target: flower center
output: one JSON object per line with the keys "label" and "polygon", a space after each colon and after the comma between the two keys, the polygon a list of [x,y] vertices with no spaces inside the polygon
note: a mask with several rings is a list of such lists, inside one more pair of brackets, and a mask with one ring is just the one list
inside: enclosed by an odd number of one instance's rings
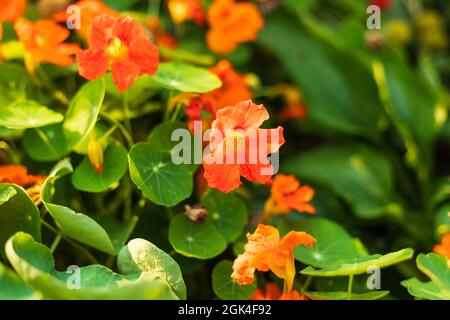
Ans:
{"label": "flower center", "polygon": [[111,42],[107,48],[106,53],[111,60],[118,60],[124,58],[125,58],[128,53],[128,46],[117,37],[115,37]]}

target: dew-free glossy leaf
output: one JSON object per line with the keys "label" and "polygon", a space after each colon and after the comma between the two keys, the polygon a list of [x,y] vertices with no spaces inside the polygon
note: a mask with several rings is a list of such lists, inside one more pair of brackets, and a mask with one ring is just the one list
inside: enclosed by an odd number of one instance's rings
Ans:
{"label": "dew-free glossy leaf", "polygon": [[212,285],[214,293],[221,299],[226,300],[248,300],[255,291],[257,287],[257,283],[256,279],[251,285],[239,285],[231,278],[232,270],[232,261],[226,260],[221,260],[214,268],[212,274]]}
{"label": "dew-free glossy leaf", "polygon": [[345,199],[359,217],[364,218],[376,218],[387,213],[386,206],[393,205],[393,179],[391,167],[383,155],[363,145],[348,144],[340,146],[330,146],[320,147],[308,152],[303,152],[297,156],[289,159],[283,164],[283,170],[296,176],[328,186],[335,192]]}
{"label": "dew-free glossy leaf", "polygon": [[64,119],[63,115],[41,105],[35,101],[27,100],[15,102],[0,109],[0,125],[10,129],[20,129],[37,128],[56,123],[62,122]]}
{"label": "dew-free glossy leaf", "polygon": [[15,273],[0,262],[0,300],[24,300],[37,299],[39,298],[39,294],[33,292],[33,290],[18,277]]}
{"label": "dew-free glossy leaf", "polygon": [[168,283],[180,299],[186,299],[186,286],[184,282],[180,268],[173,258],[153,244],[146,240],[137,238],[130,241],[121,250],[118,257],[118,266],[121,273],[126,274],[140,273],[141,272],[160,277]]}
{"label": "dew-free glossy leaf", "polygon": [[103,219],[107,221],[96,220],[85,214],[76,212],[68,207],[52,203],[54,184],[56,180],[67,174],[72,173],[73,169],[68,159],[66,159],[57,164],[43,185],[42,194],[42,199],[45,206],[57,224],[60,229],[62,234],[99,250],[116,256],[134,228],[138,218],[134,217],[125,223],[121,224],[111,218]]}
{"label": "dew-free glossy leaf", "polygon": [[167,206],[174,206],[187,198],[192,194],[193,184],[192,172],[188,165],[177,165],[172,162],[170,154],[168,152],[157,149],[151,144],[147,143],[140,143],[133,146],[129,153],[129,165],[130,175],[132,180],[148,199],[157,204]]}
{"label": "dew-free glossy leaf", "polygon": [[30,286],[44,295],[48,299],[120,299],[178,299],[164,280],[147,275],[136,274],[124,275],[117,274],[102,265],[91,265],[66,271],[56,271],[53,256],[47,247],[34,241],[33,237],[23,232],[19,232],[9,239],[6,246],[6,250],[9,261],[21,278]]}
{"label": "dew-free glossy leaf", "polygon": [[324,277],[346,276],[366,273],[370,267],[375,267],[382,268],[403,262],[412,258],[414,251],[409,248],[401,250],[383,255],[378,254],[349,259],[343,259],[332,265],[324,267],[320,269],[315,269],[309,266],[300,272],[305,275]]}
{"label": "dew-free glossy leaf", "polygon": [[284,234],[292,230],[300,231],[304,231],[311,235],[317,240],[314,245],[314,249],[304,246],[299,246],[294,249],[295,258],[302,263],[316,267],[326,267],[342,259],[346,259],[355,258],[367,255],[367,251],[359,240],[350,236],[345,229],[330,220],[315,217],[313,218],[305,219],[298,221],[284,221],[280,223],[279,228],[280,232]]}
{"label": "dew-free glossy leaf", "polygon": [[105,95],[105,86],[103,80],[93,80],[85,84],[78,92],[71,101],[68,108],[63,126],[67,144],[71,148],[75,147],[86,138],[94,127]]}
{"label": "dew-free glossy leaf", "polygon": [[37,208],[24,189],[16,185],[8,184],[0,184],[0,256],[4,256],[4,246],[9,237],[19,231],[23,231],[32,234],[39,242],[41,238],[40,221],[40,215]]}
{"label": "dew-free glossy leaf", "polygon": [[170,62],[168,63],[161,63],[159,66],[158,72],[152,76],[153,80],[165,88],[170,90],[174,90],[182,92],[205,93],[218,88],[222,85],[220,79],[215,75],[204,68],[197,67],[192,65],[180,62]]}
{"label": "dew-free glossy leaf", "polygon": [[22,141],[24,149],[28,156],[34,160],[44,162],[51,162],[62,159],[64,156],[68,155],[70,151],[67,145],[61,122],[59,123],[39,128],[35,128],[27,130]]}
{"label": "dew-free glossy leaf", "polygon": [[232,194],[225,194],[215,190],[210,190],[205,196],[202,201],[204,205],[206,205],[208,212],[208,216],[206,220],[212,222],[218,230],[226,239],[230,243],[236,240],[242,232],[247,222],[247,218],[248,214],[246,205],[240,198]]}
{"label": "dew-free glossy leaf", "polygon": [[72,183],[78,190],[89,192],[102,192],[107,190],[121,179],[125,173],[127,168],[127,150],[123,147],[119,145],[111,145],[104,151],[103,169],[101,173],[97,172],[92,165],[87,156],[83,160],[75,170],[72,176]]}
{"label": "dew-free glossy leaf", "polygon": [[185,256],[201,259],[210,259],[222,253],[226,248],[227,244],[225,239],[213,224],[209,222],[205,222],[201,224],[191,221],[185,216],[180,214],[172,218],[169,229],[169,240],[174,249],[179,253]]}

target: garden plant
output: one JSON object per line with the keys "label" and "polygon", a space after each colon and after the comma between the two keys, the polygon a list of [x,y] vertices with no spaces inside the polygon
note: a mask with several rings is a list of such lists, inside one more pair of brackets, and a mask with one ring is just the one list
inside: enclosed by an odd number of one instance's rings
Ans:
{"label": "garden plant", "polygon": [[0,0],[0,299],[15,299],[282,300],[450,300],[450,70],[450,2],[446,0],[83,0]]}

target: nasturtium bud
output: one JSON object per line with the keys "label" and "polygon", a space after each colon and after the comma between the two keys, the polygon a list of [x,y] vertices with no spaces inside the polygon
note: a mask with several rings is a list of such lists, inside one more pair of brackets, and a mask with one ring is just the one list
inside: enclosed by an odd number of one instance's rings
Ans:
{"label": "nasturtium bud", "polygon": [[103,149],[101,143],[91,134],[90,140],[88,146],[88,157],[90,162],[94,168],[97,173],[101,174],[103,171]]}

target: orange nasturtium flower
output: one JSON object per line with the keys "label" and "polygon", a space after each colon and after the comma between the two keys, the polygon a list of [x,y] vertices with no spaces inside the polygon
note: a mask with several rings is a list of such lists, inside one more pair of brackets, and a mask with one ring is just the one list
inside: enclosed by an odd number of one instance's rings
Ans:
{"label": "orange nasturtium flower", "polygon": [[271,215],[272,214],[277,214],[279,215],[288,214],[291,210],[295,210],[301,213],[307,213],[314,214],[316,211],[314,207],[309,202],[313,199],[315,191],[307,185],[301,185],[299,181],[292,175],[277,174],[273,179],[271,189],[271,195],[265,204],[265,214]]}
{"label": "orange nasturtium flower", "polygon": [[45,179],[45,177],[32,175],[29,175],[26,167],[19,165],[4,165],[0,167],[0,183],[5,183],[16,184],[22,187],[28,187],[33,185],[37,183],[41,180]]}
{"label": "orange nasturtium flower", "polygon": [[145,74],[152,75],[157,71],[159,60],[158,48],[149,39],[144,27],[130,17],[120,17],[114,18],[104,15],[95,18],[92,22],[91,31],[89,42],[89,49],[78,52],[77,57],[80,75],[89,80],[97,79],[103,76],[108,70],[112,70],[112,76],[114,81],[118,88],[119,92],[123,92],[133,84],[139,76]]}
{"label": "orange nasturtium flower", "polygon": [[197,25],[202,26],[205,22],[205,12],[202,3],[198,0],[168,0],[168,8],[170,15],[172,19],[176,24],[180,24],[187,21],[194,21]]}
{"label": "orange nasturtium flower", "polygon": [[215,0],[209,8],[207,18],[210,28],[207,34],[207,43],[209,48],[214,52],[220,54],[228,54],[233,52],[239,44],[255,40],[258,32],[264,26],[264,21],[256,5],[250,2],[237,2],[234,0]]}
{"label": "orange nasturtium flower", "polygon": [[[81,0],[74,3],[73,5],[79,8],[80,15],[79,20],[80,26],[74,30],[84,39],[88,41],[90,32],[90,28],[92,21],[95,17],[103,15],[107,15],[113,17],[119,16],[120,13],[110,8],[100,0]],[[63,11],[55,14],[53,17],[56,21],[65,23],[70,16],[70,14],[65,11]]]}
{"label": "orange nasturtium flower", "polygon": [[248,285],[254,282],[254,274],[256,270],[264,272],[272,271],[278,277],[284,280],[284,293],[289,293],[292,291],[294,280],[296,274],[293,250],[295,246],[304,245],[312,247],[317,240],[305,232],[290,231],[288,234],[280,238],[279,232],[275,227],[267,225],[259,224],[253,234],[247,233],[248,242],[244,247],[244,253],[238,256],[233,264],[233,272],[231,276],[239,285]]}
{"label": "orange nasturtium flower", "polygon": [[36,66],[42,63],[51,63],[63,67],[69,66],[74,62],[73,57],[79,49],[78,44],[68,43],[63,43],[69,36],[69,31],[65,28],[55,23],[54,21],[45,19],[36,22],[32,22],[24,18],[20,18],[15,22],[14,27],[19,40],[24,45],[25,53],[24,60],[27,71],[33,75]]}
{"label": "orange nasturtium flower", "polygon": [[269,93],[272,93],[272,95],[276,96],[280,95],[283,98],[285,105],[281,111],[277,114],[279,121],[284,122],[290,120],[296,120],[305,118],[307,116],[308,112],[305,102],[304,102],[302,93],[295,86],[284,84],[279,84],[269,89]]}
{"label": "orange nasturtium flower", "polygon": [[257,289],[250,298],[249,300],[308,300],[308,297],[305,295],[300,295],[298,291],[294,290],[288,293],[282,293],[282,292],[275,283],[271,282],[266,284],[265,288],[265,292],[261,289]]}
{"label": "orange nasturtium flower", "polygon": [[192,130],[192,121],[203,121],[203,129],[208,129],[215,117],[216,112],[224,107],[233,106],[239,102],[252,99],[252,94],[247,84],[246,84],[244,76],[237,72],[229,61],[225,60],[221,60],[218,64],[210,68],[209,71],[215,74],[221,79],[222,85],[221,87],[191,100],[189,104],[186,108],[186,113],[189,118],[189,126]]}
{"label": "orange nasturtium flower", "polygon": [[225,107],[216,113],[216,119],[212,124],[211,137],[209,146],[210,150],[203,157],[204,176],[209,186],[225,193],[232,191],[242,184],[240,175],[248,180],[263,184],[267,183],[275,171],[267,156],[272,153],[276,153],[284,143],[283,128],[279,127],[275,129],[262,129],[258,128],[270,117],[264,105],[257,105],[249,100],[237,103],[236,106]]}
{"label": "orange nasturtium flower", "polygon": [[441,244],[435,245],[433,251],[436,253],[444,256],[447,257],[448,261],[448,266],[450,269],[450,233],[447,233],[443,238]]}
{"label": "orange nasturtium flower", "polygon": [[8,22],[12,23],[22,16],[26,9],[27,4],[27,0],[0,0],[0,40],[3,34],[3,30],[2,23],[4,22]]}

